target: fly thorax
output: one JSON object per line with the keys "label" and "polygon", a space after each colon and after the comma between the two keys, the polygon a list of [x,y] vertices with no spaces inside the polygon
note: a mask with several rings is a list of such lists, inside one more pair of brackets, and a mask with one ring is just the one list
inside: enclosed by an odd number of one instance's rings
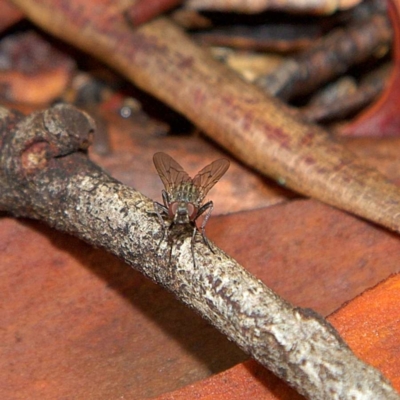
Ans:
{"label": "fly thorax", "polygon": [[196,186],[191,182],[182,182],[176,189],[173,197],[174,197],[173,201],[180,201],[189,203],[193,203],[196,207],[200,206],[198,204],[200,200],[200,191],[198,187]]}

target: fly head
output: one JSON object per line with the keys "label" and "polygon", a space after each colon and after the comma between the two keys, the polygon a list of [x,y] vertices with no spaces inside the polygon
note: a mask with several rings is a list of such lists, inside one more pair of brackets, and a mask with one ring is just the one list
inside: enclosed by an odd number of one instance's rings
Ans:
{"label": "fly head", "polygon": [[175,201],[177,202],[172,202],[169,206],[169,214],[175,224],[188,224],[193,221],[194,221],[197,215],[197,209],[192,202],[179,201]]}

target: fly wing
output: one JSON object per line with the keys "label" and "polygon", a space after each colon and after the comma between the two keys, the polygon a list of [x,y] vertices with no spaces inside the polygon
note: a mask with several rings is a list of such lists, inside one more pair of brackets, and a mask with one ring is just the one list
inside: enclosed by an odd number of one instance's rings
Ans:
{"label": "fly wing", "polygon": [[177,163],[174,159],[165,153],[159,152],[154,154],[153,159],[154,164],[167,192],[169,193],[175,189],[181,182],[191,181],[191,179],[187,173],[184,170],[181,165]]}
{"label": "fly wing", "polygon": [[220,159],[213,162],[202,169],[193,179],[193,184],[200,189],[201,197],[200,201],[202,201],[211,188],[212,188],[225,173],[228,170],[230,163],[227,159]]}

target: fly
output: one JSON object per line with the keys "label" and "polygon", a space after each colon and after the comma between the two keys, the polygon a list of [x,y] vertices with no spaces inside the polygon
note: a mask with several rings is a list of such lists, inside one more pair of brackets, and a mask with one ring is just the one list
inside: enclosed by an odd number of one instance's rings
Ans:
{"label": "fly", "polygon": [[[165,190],[162,191],[163,204],[154,201],[155,211],[164,229],[162,240],[163,240],[167,231],[176,225],[189,225],[193,227],[192,242],[192,258],[195,265],[194,252],[194,242],[196,231],[200,229],[197,227],[196,221],[201,215],[205,215],[201,225],[200,230],[203,240],[212,252],[213,251],[205,235],[205,227],[213,209],[213,202],[209,201],[203,204],[204,199],[211,188],[215,185],[228,169],[230,164],[228,160],[224,159],[219,159],[204,167],[193,179],[186,173],[180,164],[167,154],[162,152],[157,152],[153,157],[154,165],[163,183]],[[169,226],[166,225],[161,215],[168,217],[171,222]]]}

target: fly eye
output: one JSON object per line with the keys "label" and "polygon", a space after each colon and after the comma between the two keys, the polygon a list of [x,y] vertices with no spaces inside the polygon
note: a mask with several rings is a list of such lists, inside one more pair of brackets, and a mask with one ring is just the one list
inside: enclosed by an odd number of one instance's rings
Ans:
{"label": "fly eye", "polygon": [[191,203],[188,203],[187,205],[188,215],[189,213],[189,217],[192,221],[195,218],[196,214],[197,211],[195,206]]}
{"label": "fly eye", "polygon": [[169,209],[169,213],[171,217],[175,216],[176,213],[178,208],[178,203],[176,202],[174,202],[170,204]]}

